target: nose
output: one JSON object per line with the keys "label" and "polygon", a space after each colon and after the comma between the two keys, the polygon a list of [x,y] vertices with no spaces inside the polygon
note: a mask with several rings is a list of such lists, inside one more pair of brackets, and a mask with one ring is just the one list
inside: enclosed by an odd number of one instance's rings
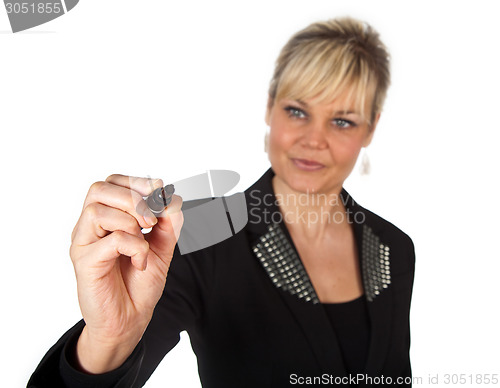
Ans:
{"label": "nose", "polygon": [[319,122],[312,122],[304,128],[304,132],[301,141],[302,146],[313,149],[324,149],[328,147],[326,136],[326,130],[325,126]]}

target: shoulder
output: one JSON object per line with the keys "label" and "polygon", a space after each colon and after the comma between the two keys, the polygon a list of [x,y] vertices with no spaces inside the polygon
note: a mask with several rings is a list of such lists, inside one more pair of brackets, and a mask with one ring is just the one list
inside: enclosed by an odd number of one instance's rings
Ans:
{"label": "shoulder", "polygon": [[397,243],[398,245],[402,245],[409,249],[414,249],[414,244],[410,236],[398,227],[389,221],[384,218],[367,209],[360,206],[363,211],[365,215],[365,223],[369,226],[378,231],[379,234],[388,242]]}

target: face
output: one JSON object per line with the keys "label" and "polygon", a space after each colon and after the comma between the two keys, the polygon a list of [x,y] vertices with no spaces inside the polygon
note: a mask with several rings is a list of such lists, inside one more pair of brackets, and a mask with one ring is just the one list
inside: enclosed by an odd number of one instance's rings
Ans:
{"label": "face", "polygon": [[370,144],[379,116],[376,117],[373,123],[369,124],[360,111],[353,106],[345,103],[345,99],[341,96],[330,103],[322,103],[311,100],[301,101],[285,99],[278,100],[266,111],[266,122],[270,127],[268,146],[268,153],[270,162],[275,173],[275,184],[286,190],[305,193],[339,194],[343,183],[351,172],[355,164],[361,148]]}

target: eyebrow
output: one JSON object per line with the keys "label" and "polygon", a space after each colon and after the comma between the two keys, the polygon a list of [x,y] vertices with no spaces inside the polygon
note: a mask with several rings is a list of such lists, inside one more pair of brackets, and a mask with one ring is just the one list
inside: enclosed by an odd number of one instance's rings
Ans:
{"label": "eyebrow", "polygon": [[305,102],[301,100],[295,100],[299,105],[303,105],[302,106],[307,108],[308,106],[309,105]]}
{"label": "eyebrow", "polygon": [[346,110],[338,110],[333,112],[333,115],[340,115],[357,114],[359,115],[360,113],[356,111]]}

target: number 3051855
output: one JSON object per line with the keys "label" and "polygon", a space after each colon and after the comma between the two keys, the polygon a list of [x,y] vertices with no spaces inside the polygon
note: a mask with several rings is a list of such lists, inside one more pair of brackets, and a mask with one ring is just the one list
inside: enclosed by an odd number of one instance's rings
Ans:
{"label": "number 3051855", "polygon": [[5,3],[7,11],[7,13],[24,14],[30,13],[34,14],[36,13],[41,14],[45,13],[46,14],[50,14],[54,13],[57,14],[62,12],[61,7],[59,3],[49,3],[41,2],[36,4],[34,3]]}

